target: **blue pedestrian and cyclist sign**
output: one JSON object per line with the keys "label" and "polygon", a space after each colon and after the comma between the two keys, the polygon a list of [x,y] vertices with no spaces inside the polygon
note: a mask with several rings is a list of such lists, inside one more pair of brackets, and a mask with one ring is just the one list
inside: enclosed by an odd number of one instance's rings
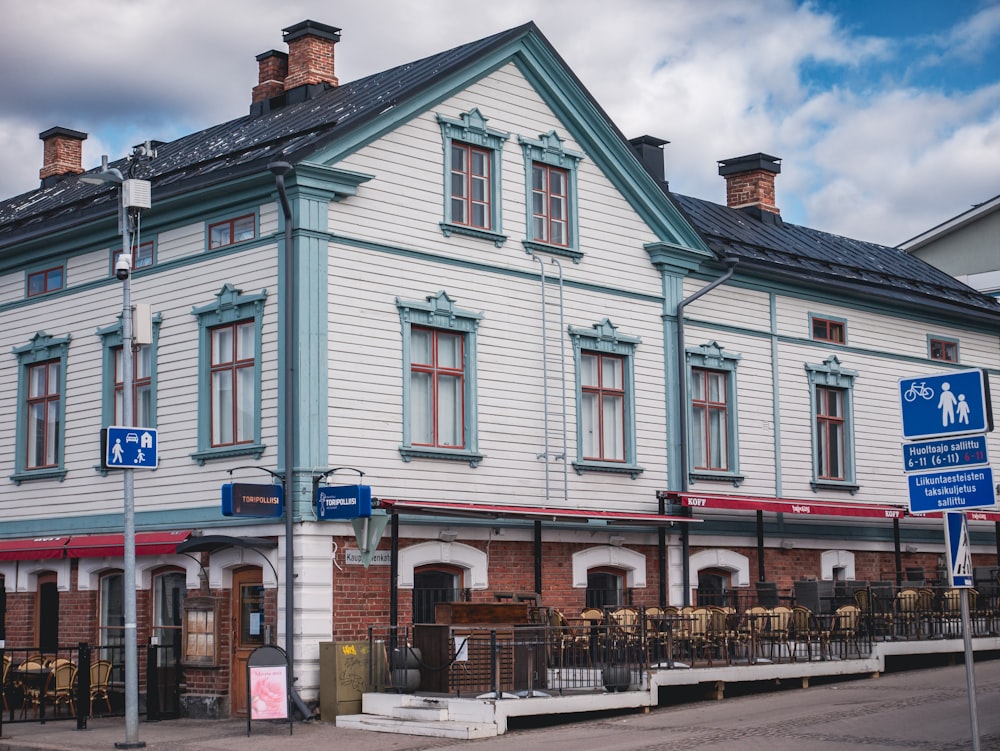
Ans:
{"label": "blue pedestrian and cyclist sign", "polygon": [[903,437],[907,439],[934,438],[946,436],[988,432],[993,429],[987,377],[983,370],[971,369],[934,375],[906,378],[899,380],[899,390],[902,415]]}
{"label": "blue pedestrian and cyclist sign", "polygon": [[156,429],[136,427],[111,426],[107,428],[107,434],[105,460],[106,466],[111,469],[154,469],[158,466],[157,433]]}

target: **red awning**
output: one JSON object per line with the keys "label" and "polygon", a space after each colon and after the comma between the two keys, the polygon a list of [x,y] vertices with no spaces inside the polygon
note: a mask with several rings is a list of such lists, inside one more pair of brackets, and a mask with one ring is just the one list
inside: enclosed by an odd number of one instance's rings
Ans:
{"label": "red awning", "polygon": [[65,545],[70,538],[66,536],[46,536],[33,538],[6,540],[0,540],[0,560],[28,560],[57,559],[63,557]]}
{"label": "red awning", "polygon": [[[976,510],[968,510],[964,512],[968,521],[977,521],[1000,522],[1000,513],[996,512]],[[923,514],[912,514],[916,518],[932,518],[941,519],[943,515],[942,511]]]}
{"label": "red awning", "polygon": [[[120,533],[79,536],[72,536],[66,546],[66,555],[71,558],[79,558],[120,557],[124,555],[124,534]],[[177,545],[189,537],[191,531],[139,532],[135,534],[135,555],[158,555],[175,553]]]}
{"label": "red awning", "polygon": [[702,520],[683,517],[656,514],[545,507],[505,505],[501,504],[389,499],[380,499],[381,507],[389,511],[428,514],[443,516],[470,516],[482,518],[519,518],[586,523],[592,520],[611,523],[661,526],[674,522],[698,522]]}
{"label": "red awning", "polygon": [[851,504],[833,501],[807,501],[761,497],[717,495],[688,493],[673,494],[685,506],[693,508],[764,511],[801,515],[822,515],[892,519],[900,519],[904,517],[906,510],[903,506],[878,504],[856,503]]}

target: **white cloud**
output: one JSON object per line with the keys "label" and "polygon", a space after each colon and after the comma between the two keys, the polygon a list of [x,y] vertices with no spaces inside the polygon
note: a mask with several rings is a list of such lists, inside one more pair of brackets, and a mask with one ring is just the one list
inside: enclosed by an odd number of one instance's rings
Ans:
{"label": "white cloud", "polygon": [[[20,73],[0,79],[0,184],[0,195],[12,195],[37,187],[42,148],[36,134],[56,124],[88,132],[84,165],[97,165],[103,152],[117,158],[146,138],[170,139],[247,113],[257,71],[254,56],[269,49],[284,49],[280,29],[307,18],[344,28],[337,52],[337,73],[343,82],[533,20],[627,137],[649,133],[672,141],[665,151],[672,189],[713,200],[725,200],[716,160],[763,150],[784,159],[777,185],[778,201],[787,220],[869,240],[897,243],[997,193],[1000,93],[995,87],[957,96],[904,88],[888,79],[875,85],[864,75],[880,66],[937,65],[941,48],[955,58],[984,49],[1000,28],[1000,6],[990,6],[934,39],[921,40],[928,52],[921,61],[893,57],[913,50],[892,40],[853,35],[837,17],[793,0],[616,0],[511,0],[503,4],[475,4],[451,0],[342,0],[289,0],[279,4],[266,0],[90,0],[86,3],[37,0],[5,4],[0,39],[0,67]],[[843,71],[842,82],[805,78],[805,71],[818,67],[828,73]]]}

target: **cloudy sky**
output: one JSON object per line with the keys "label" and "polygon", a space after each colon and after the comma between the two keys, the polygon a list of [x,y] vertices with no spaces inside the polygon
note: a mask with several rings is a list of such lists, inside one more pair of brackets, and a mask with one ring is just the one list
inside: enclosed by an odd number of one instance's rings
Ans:
{"label": "cloudy sky", "polygon": [[782,173],[777,179],[777,201],[785,220],[893,246],[1000,193],[1000,0],[505,0],[504,4],[453,0],[0,0],[0,196],[8,197],[37,188],[43,151],[37,134],[58,125],[86,132],[84,166],[97,166],[105,153],[116,159],[147,138],[168,141],[186,133],[246,114],[257,73],[256,54],[283,47],[280,29],[307,18],[343,28],[337,51],[337,76],[344,82],[533,20],[627,137],[647,134],[667,139],[666,164],[672,190],[724,203],[724,183],[717,173],[717,160],[762,151],[782,158]]}

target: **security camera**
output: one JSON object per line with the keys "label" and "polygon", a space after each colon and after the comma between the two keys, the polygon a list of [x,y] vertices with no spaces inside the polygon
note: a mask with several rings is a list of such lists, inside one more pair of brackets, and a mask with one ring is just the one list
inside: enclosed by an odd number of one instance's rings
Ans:
{"label": "security camera", "polygon": [[132,258],[131,255],[125,254],[121,254],[116,261],[115,272],[117,279],[121,281],[124,281],[129,278],[131,267]]}

